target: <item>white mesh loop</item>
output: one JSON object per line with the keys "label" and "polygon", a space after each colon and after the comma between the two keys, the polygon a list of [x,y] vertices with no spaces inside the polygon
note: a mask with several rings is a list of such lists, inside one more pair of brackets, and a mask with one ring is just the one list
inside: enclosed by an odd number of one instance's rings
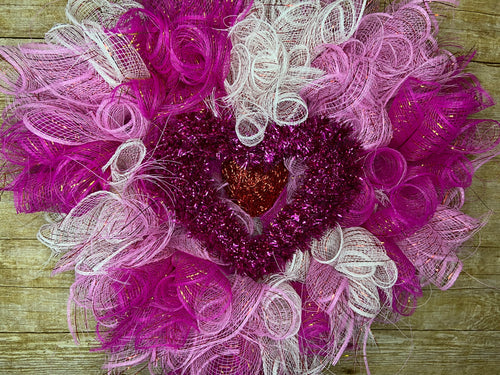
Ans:
{"label": "white mesh loop", "polygon": [[116,23],[120,16],[130,9],[137,8],[142,8],[142,5],[138,2],[131,0],[115,0],[111,2],[106,0],[69,0],[66,9],[66,16],[71,23],[78,24],[84,21],[91,21],[99,23],[108,29],[116,26]]}
{"label": "white mesh loop", "polygon": [[103,170],[110,168],[113,185],[118,189],[124,186],[139,169],[146,155],[147,151],[145,146],[141,140],[133,139],[135,140],[129,140],[118,147],[114,154],[103,168]]}
{"label": "white mesh loop", "polygon": [[263,140],[268,121],[268,119],[263,113],[254,112],[238,117],[237,116],[235,129],[239,140],[245,145],[250,146],[255,146]]}
{"label": "white mesh loop", "polygon": [[88,60],[98,74],[112,87],[116,87],[127,80],[134,79],[145,79],[150,77],[149,72],[138,52],[130,42],[127,36],[120,34],[105,32],[101,24],[91,21],[84,20],[76,25],[57,25],[45,34],[45,41],[50,44],[54,44],[63,46],[82,55],[82,58]]}
{"label": "white mesh loop", "polygon": [[[332,272],[337,272],[347,278],[349,293],[349,306],[356,313],[366,318],[374,318],[380,311],[381,305],[378,288],[382,289],[387,297],[386,303],[390,303],[392,296],[389,289],[396,283],[398,274],[396,265],[387,255],[383,244],[372,234],[364,228],[354,227],[342,229],[338,225],[335,229],[327,230],[321,239],[312,241],[311,254],[318,263],[328,265],[327,269],[322,270],[321,276],[332,274],[331,279],[339,278]],[[321,302],[320,295],[314,299]],[[322,267],[316,267],[319,271]]]}
{"label": "white mesh loop", "polygon": [[311,260],[310,259],[311,255],[307,252],[303,252],[298,249],[293,256],[286,264],[284,274],[287,279],[292,281],[305,282],[306,277],[308,272]]}
{"label": "white mesh loop", "polygon": [[277,276],[268,280],[267,284],[268,288],[263,297],[260,307],[259,314],[267,330],[267,336],[275,340],[281,340],[296,335],[300,328],[301,320],[301,298],[289,283],[285,281],[285,278]]}
{"label": "white mesh loop", "polygon": [[311,246],[311,254],[315,260],[320,263],[327,264],[331,264],[335,262],[338,258],[341,250],[343,246],[343,233],[341,228],[338,224],[334,229],[327,230],[323,236],[320,240],[313,240]]}

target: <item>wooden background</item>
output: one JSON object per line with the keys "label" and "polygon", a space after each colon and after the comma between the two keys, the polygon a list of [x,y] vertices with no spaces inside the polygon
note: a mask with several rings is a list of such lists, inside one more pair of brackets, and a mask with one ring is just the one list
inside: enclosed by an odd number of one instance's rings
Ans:
{"label": "wooden background", "polygon": [[[498,290],[500,267],[498,255],[500,235],[500,167],[498,158],[479,170],[473,186],[468,192],[467,212],[477,215],[492,210],[493,215],[489,223],[476,239],[465,248],[462,255],[467,259],[461,276],[453,288],[445,293],[435,289],[427,289],[416,313],[410,318],[404,319],[394,326],[378,326],[373,329],[377,344],[368,349],[370,367],[373,375],[400,374],[475,374],[486,375],[500,373],[499,295]],[[101,374],[102,353],[89,352],[93,335],[87,334],[84,345],[76,346],[68,332],[66,320],[66,302],[73,275],[69,273],[55,277],[50,276],[49,251],[35,240],[37,229],[43,222],[41,215],[15,215],[11,194],[5,193],[0,202],[0,374]],[[479,50],[469,67],[480,79],[484,86],[496,100],[500,100],[500,0],[464,0],[456,10],[440,12],[442,41],[462,45],[466,49]],[[64,1],[32,0],[0,0],[0,44],[15,44],[38,39],[55,23],[64,21]],[[338,374],[365,374],[362,354],[350,353],[344,357],[334,371]],[[500,119],[500,105],[486,111],[482,116]]]}

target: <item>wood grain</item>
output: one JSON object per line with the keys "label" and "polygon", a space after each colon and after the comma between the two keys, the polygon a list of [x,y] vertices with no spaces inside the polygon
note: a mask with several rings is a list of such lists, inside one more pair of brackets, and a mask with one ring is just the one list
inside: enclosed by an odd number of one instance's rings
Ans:
{"label": "wood grain", "polygon": [[[371,372],[375,375],[398,374],[469,374],[486,375],[498,373],[500,368],[500,348],[499,292],[500,259],[498,255],[500,236],[500,158],[496,159],[478,171],[474,184],[468,192],[467,212],[476,216],[492,210],[493,215],[481,234],[463,248],[461,255],[466,259],[462,275],[451,290],[444,292],[428,288],[420,302],[416,313],[392,326],[375,326],[373,330],[377,346],[370,346],[367,351]],[[68,273],[51,277],[50,251],[36,241],[36,231],[43,222],[42,215],[16,215],[11,194],[5,193],[0,202],[0,374],[102,374],[103,353],[89,351],[93,344],[91,333],[84,334],[82,346],[76,346],[68,331],[66,317],[66,302],[73,275]],[[497,0],[464,0],[457,9],[437,8],[441,23],[440,42],[460,44],[467,50],[479,49],[468,69],[477,75],[485,87],[497,101],[500,97],[500,8]],[[55,23],[64,21],[64,1],[30,0],[0,0],[0,44],[15,44],[43,38],[43,34]],[[338,374],[365,374],[362,353],[347,353],[331,372]],[[481,116],[500,119],[500,105],[486,110]]]}

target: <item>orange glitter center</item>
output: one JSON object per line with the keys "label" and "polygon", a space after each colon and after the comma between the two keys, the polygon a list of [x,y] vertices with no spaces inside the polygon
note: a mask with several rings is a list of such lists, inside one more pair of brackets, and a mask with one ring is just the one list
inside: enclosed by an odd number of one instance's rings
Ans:
{"label": "orange glitter center", "polygon": [[228,184],[227,189],[227,193],[231,199],[235,200],[240,207],[253,217],[257,217],[262,215],[272,207],[286,185],[288,178],[288,171],[282,162],[278,164],[266,173],[261,166],[245,169],[241,167],[233,161],[223,163],[222,170],[222,177]]}

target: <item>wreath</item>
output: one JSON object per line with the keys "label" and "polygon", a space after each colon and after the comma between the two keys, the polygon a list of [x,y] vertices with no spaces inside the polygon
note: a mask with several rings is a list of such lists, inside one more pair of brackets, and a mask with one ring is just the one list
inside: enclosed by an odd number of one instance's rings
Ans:
{"label": "wreath", "polygon": [[18,212],[47,212],[48,223],[41,227],[37,238],[57,255],[56,272],[75,270],[75,281],[70,290],[70,327],[74,333],[90,311],[96,323],[97,349],[109,354],[104,367],[112,371],[142,364],[153,374],[318,374],[328,365],[335,365],[345,350],[367,345],[372,322],[391,322],[413,313],[424,286],[430,283],[444,290],[452,285],[463,267],[456,251],[487,222],[461,212],[465,194],[476,169],[496,154],[500,138],[499,122],[491,120],[470,120],[468,116],[494,104],[473,75],[464,71],[471,55],[456,55],[438,46],[436,20],[427,1],[413,0],[392,4],[383,12],[365,0],[313,1],[187,0],[70,0],[67,6],[68,25],[57,25],[46,34],[46,42],[0,47],[0,55],[11,67],[0,74],[1,90],[13,98],[4,111],[0,136],[6,181],[3,190],[13,191]]}

